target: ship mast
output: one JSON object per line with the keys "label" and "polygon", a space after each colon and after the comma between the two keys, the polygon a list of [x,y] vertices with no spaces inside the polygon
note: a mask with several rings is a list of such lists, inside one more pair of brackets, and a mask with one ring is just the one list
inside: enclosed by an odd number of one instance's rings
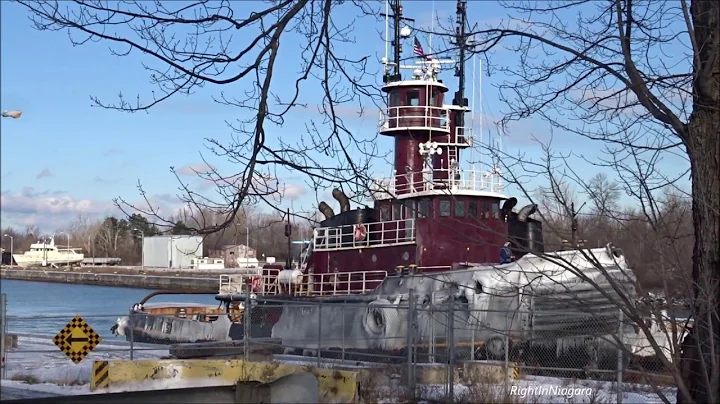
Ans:
{"label": "ship mast", "polygon": [[386,0],[386,4],[388,4],[392,14],[389,15],[384,13],[381,16],[392,19],[393,25],[393,38],[392,42],[393,50],[393,57],[394,73],[391,77],[387,77],[387,71],[386,74],[386,82],[391,81],[397,81],[401,80],[401,75],[400,71],[401,67],[401,58],[402,46],[401,41],[402,37],[401,32],[401,21],[407,21],[414,22],[414,19],[403,17],[403,11],[401,3],[401,0]]}
{"label": "ship mast", "polygon": [[[468,105],[467,99],[464,97],[465,85],[465,53],[467,46],[467,35],[466,31],[467,21],[467,0],[458,0],[457,5],[457,25],[455,35],[455,44],[459,49],[459,61],[455,75],[459,79],[458,86],[458,90],[455,94],[454,104],[460,106],[467,107]],[[464,110],[459,116],[460,121],[457,126],[464,126]]]}

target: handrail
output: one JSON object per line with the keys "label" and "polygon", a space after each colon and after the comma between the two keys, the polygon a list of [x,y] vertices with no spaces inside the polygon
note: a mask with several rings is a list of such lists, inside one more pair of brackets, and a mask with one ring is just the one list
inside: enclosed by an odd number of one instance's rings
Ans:
{"label": "handrail", "polygon": [[361,294],[369,293],[377,288],[387,276],[387,271],[376,270],[372,271],[364,271],[346,272],[326,273],[314,275],[315,279],[312,294],[319,296],[327,296]]}
{"label": "handrail", "polygon": [[253,273],[231,274],[220,275],[219,280],[219,294],[241,294],[248,291],[260,295],[273,295],[274,290],[277,286],[276,280],[279,274],[280,270],[276,269],[261,269],[261,271]]}
{"label": "handrail", "polygon": [[410,128],[427,128],[445,131],[450,131],[450,122],[448,116],[449,111],[447,108],[427,106],[398,106],[394,107],[388,107],[386,111],[380,111],[380,130],[394,130]]}
{"label": "handrail", "polygon": [[[324,227],[313,229],[313,247],[314,251],[326,251],[351,248],[364,248],[370,246],[384,246],[411,243],[415,241],[415,224],[414,219],[408,219],[404,220],[400,220],[364,223],[360,225],[348,225],[333,227]],[[356,231],[360,231],[360,237],[357,237]]]}
{"label": "handrail", "polygon": [[504,190],[500,175],[494,172],[485,172],[474,170],[433,169],[427,172],[411,172],[407,174],[398,174],[393,177],[387,178],[375,179],[374,184],[376,196],[388,198],[398,194],[408,194],[436,190],[445,190],[450,192],[465,191],[487,192],[500,193]]}
{"label": "handrail", "polygon": [[[220,281],[219,294],[243,294],[248,292],[256,295],[271,296],[282,294],[288,294],[298,296],[310,296],[349,295],[369,293],[378,287],[387,276],[387,271],[378,270],[313,274],[303,274],[303,282],[286,284],[278,282],[278,270],[268,270],[268,273],[260,275],[256,274],[220,275]],[[273,275],[270,271],[277,271]]]}

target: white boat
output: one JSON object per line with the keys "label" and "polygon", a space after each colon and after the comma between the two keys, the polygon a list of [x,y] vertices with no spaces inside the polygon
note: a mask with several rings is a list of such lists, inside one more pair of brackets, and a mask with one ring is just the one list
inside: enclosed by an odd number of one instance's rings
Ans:
{"label": "white boat", "polygon": [[22,254],[13,254],[13,258],[18,265],[23,268],[27,268],[33,266],[48,266],[71,265],[80,263],[84,258],[84,254],[76,252],[81,248],[70,248],[72,247],[60,248],[56,245],[52,236],[48,242],[38,242],[30,245],[30,249]]}

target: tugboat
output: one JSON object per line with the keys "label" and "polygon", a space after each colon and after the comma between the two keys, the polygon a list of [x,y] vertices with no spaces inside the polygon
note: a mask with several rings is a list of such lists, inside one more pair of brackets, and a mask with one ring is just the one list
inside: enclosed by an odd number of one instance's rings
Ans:
{"label": "tugboat", "polygon": [[[515,211],[517,199],[505,195],[500,170],[495,166],[483,171],[466,170],[461,163],[461,152],[477,145],[465,115],[470,111],[465,93],[465,66],[468,37],[465,0],[458,0],[455,44],[459,50],[459,61],[445,60],[426,54],[416,37],[413,48],[416,64],[404,65],[401,43],[408,38],[400,0],[392,0],[388,6],[391,11],[393,59],[384,58],[383,90],[388,96],[388,106],[381,114],[380,134],[394,138],[394,176],[371,182],[375,206],[351,209],[348,197],[338,188],[332,193],[339,205],[338,214],[324,201],[317,207],[325,218],[315,229],[298,267],[265,268],[254,274],[222,276],[217,297],[228,313],[227,340],[244,338],[244,305],[251,304],[250,336],[281,339],[284,346],[294,346],[285,353],[315,354],[320,340],[324,350],[341,341],[346,349],[396,350],[407,346],[407,314],[410,301],[419,308],[451,306],[456,310],[454,344],[458,347],[468,343],[474,357],[481,345],[489,358],[502,358],[506,353],[505,341],[519,346],[536,337],[562,331],[564,337],[538,347],[552,357],[572,354],[558,347],[593,346],[595,359],[617,360],[616,351],[601,341],[611,340],[620,326],[630,334],[633,326],[620,324],[611,297],[617,295],[619,286],[634,302],[634,276],[621,251],[610,244],[604,248],[544,254],[542,223],[531,217],[538,207],[532,204]],[[435,339],[433,328],[447,327],[440,318],[423,311],[418,314],[416,335],[425,342]],[[448,102],[449,87],[439,77],[443,65],[456,64],[457,90]],[[324,302],[320,305],[298,307],[297,302]],[[572,263],[573,270],[562,267],[562,262]],[[342,303],[356,303],[351,309]],[[182,321],[168,317],[167,322]],[[169,330],[188,329],[174,326]],[[285,236],[291,237],[288,225]],[[559,316],[556,310],[568,312]]]}

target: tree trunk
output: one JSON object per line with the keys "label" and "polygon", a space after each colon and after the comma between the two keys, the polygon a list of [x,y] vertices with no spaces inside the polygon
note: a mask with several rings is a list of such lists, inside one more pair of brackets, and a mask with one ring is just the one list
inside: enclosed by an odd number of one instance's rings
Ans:
{"label": "tree trunk", "polygon": [[[682,356],[693,359],[685,366],[684,381],[691,397],[685,397],[679,392],[677,402],[716,403],[720,401],[720,112],[720,60],[715,40],[720,33],[720,2],[695,0],[691,6],[698,55],[695,66],[693,112],[688,123],[687,151],[690,158],[692,179],[693,211],[693,223],[695,238],[693,254],[694,308],[694,352]],[[712,60],[712,54],[716,54],[710,75],[702,77],[697,73]]]}

